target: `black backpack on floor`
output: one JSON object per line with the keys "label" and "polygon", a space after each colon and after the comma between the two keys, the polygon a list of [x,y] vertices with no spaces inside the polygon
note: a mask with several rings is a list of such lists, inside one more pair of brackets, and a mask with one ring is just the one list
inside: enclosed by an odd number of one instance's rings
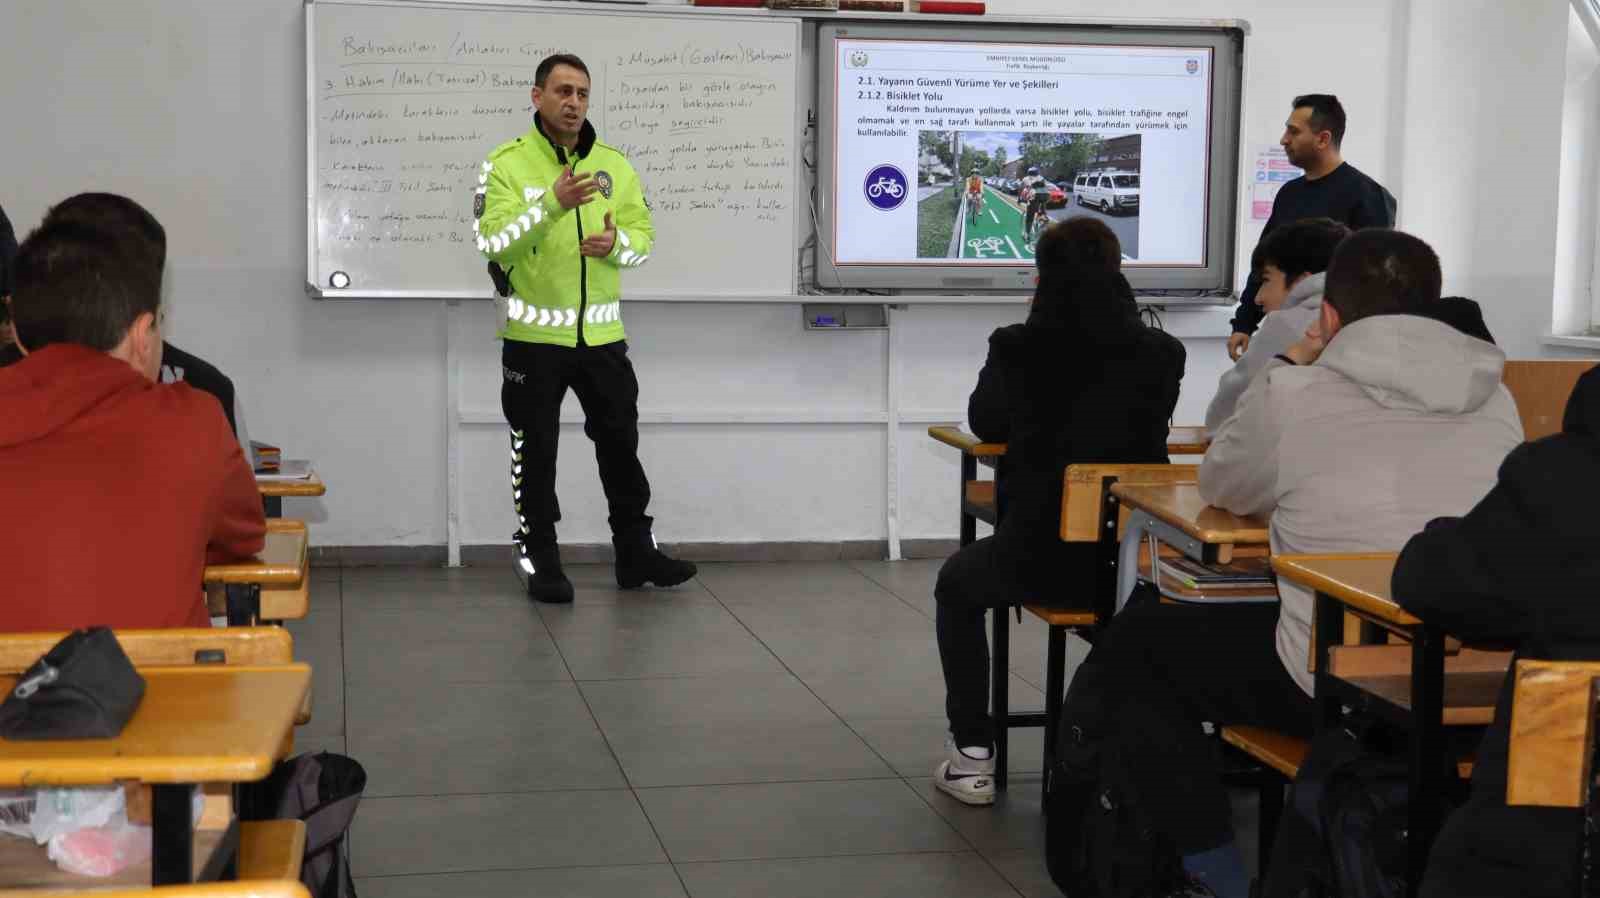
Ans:
{"label": "black backpack on floor", "polygon": [[1291,792],[1291,806],[1280,827],[1263,893],[1264,898],[1405,898],[1408,849],[1408,760],[1381,740],[1374,740],[1371,727],[1360,737],[1355,730],[1334,728],[1317,736]]}
{"label": "black backpack on floor", "polygon": [[1103,672],[1091,662],[1083,664],[1074,676],[1063,705],[1045,797],[1047,866],[1053,881],[1068,898],[1146,898],[1167,895],[1186,882],[1179,855],[1169,839],[1155,831],[1140,804],[1124,757],[1106,749],[1102,738],[1112,713],[1123,715],[1142,713],[1136,707],[1106,708]]}
{"label": "black backpack on floor", "polygon": [[1170,893],[1186,880],[1174,844],[1152,828],[1115,753],[1103,751],[1101,742],[1080,726],[1067,725],[1059,736],[1046,797],[1046,863],[1052,879],[1068,898],[1154,898]]}
{"label": "black backpack on floor", "polygon": [[278,763],[270,777],[261,783],[251,798],[251,804],[242,815],[246,819],[298,819],[306,823],[307,833],[301,880],[313,898],[356,898],[348,857],[347,834],[366,784],[367,776],[362,766],[355,760],[342,755],[321,752],[300,755]]}

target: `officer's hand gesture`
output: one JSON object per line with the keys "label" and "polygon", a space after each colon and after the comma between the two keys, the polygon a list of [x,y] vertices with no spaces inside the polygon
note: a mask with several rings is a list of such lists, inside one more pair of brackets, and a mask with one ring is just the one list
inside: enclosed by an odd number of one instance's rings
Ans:
{"label": "officer's hand gesture", "polygon": [[591,257],[602,258],[608,256],[611,252],[615,243],[616,231],[612,218],[612,214],[608,211],[605,215],[603,231],[591,235],[585,238],[580,248],[582,255]]}
{"label": "officer's hand gesture", "polygon": [[569,165],[563,167],[554,184],[553,189],[558,202],[562,208],[569,210],[589,202],[598,187],[591,173],[575,175]]}

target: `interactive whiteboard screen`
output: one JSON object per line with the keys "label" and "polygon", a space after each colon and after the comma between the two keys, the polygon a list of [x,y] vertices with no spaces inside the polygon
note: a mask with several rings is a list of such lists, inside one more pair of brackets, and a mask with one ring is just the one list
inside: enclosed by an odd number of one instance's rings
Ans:
{"label": "interactive whiteboard screen", "polygon": [[1034,240],[1050,223],[1079,214],[1102,220],[1117,236],[1129,278],[1140,288],[1223,288],[1231,277],[1236,141],[1237,98],[1236,53],[1221,32],[1119,32],[1077,36],[1067,29],[963,29],[958,37],[907,25],[894,35],[883,29],[823,26],[819,50],[824,125],[821,188],[825,207],[822,285],[1023,289],[1031,283]]}

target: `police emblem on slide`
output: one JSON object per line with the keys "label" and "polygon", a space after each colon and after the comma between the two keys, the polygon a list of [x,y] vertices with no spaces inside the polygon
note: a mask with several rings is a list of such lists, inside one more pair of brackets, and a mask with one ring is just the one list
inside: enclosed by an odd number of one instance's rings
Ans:
{"label": "police emblem on slide", "polygon": [[596,171],[595,178],[595,182],[597,187],[603,196],[607,199],[612,198],[613,186],[613,182],[611,177],[606,171]]}
{"label": "police emblem on slide", "polygon": [[849,57],[850,66],[858,68],[865,67],[868,63],[869,59],[868,54],[862,50],[854,50]]}
{"label": "police emblem on slide", "polygon": [[476,193],[473,202],[473,214],[475,218],[482,218],[485,211],[486,203],[485,194],[481,193]]}

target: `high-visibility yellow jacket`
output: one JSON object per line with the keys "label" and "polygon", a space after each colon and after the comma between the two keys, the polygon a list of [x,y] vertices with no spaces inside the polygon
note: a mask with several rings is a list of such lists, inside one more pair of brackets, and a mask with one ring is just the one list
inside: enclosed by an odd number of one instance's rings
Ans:
{"label": "high-visibility yellow jacket", "polygon": [[[636,173],[621,152],[597,141],[593,126],[585,122],[575,151],[567,151],[547,138],[537,117],[529,133],[496,147],[482,165],[474,200],[476,244],[481,252],[508,273],[512,295],[499,299],[502,338],[566,346],[609,344],[625,339],[620,308],[620,270],[639,266],[649,257],[654,231]],[[575,173],[591,173],[599,188],[588,203],[570,210],[561,207],[552,188],[562,168],[570,163]],[[617,236],[611,253],[604,258],[586,257],[578,251],[584,237],[602,232],[607,211],[611,213]]]}

